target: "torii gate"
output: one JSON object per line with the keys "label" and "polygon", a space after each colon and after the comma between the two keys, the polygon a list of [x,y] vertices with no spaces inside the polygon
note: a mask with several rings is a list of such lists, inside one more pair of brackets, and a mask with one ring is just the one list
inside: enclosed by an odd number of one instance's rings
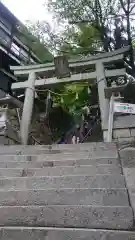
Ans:
{"label": "torii gate", "polygon": [[51,86],[55,84],[62,83],[66,83],[73,82],[97,80],[100,107],[103,133],[104,141],[106,141],[106,131],[103,130],[106,129],[105,125],[108,119],[109,105],[109,99],[105,98],[105,94],[104,90],[106,87],[106,77],[114,77],[121,76],[125,75],[125,68],[120,69],[106,70],[105,68],[105,64],[110,63],[114,63],[119,60],[123,60],[124,56],[124,53],[128,51],[130,47],[126,47],[121,49],[111,52],[101,54],[94,56],[81,59],[73,59],[69,60],[69,66],[70,70],[75,67],[78,67],[80,72],[80,68],[85,66],[89,67],[93,66],[95,67],[95,71],[84,73],[71,74],[71,76],[69,77],[58,79],[57,77],[53,77],[38,79],[38,75],[51,71],[55,71],[55,66],[53,62],[51,63],[34,65],[24,66],[10,66],[11,70],[13,70],[15,75],[18,76],[24,75],[29,80],[22,82],[17,82],[12,84],[12,90],[22,89],[26,89],[25,93],[25,97],[22,116],[21,123],[20,132],[22,144],[26,145],[28,141],[29,129],[31,122],[32,112],[34,100],[35,92],[36,88],[43,86]]}

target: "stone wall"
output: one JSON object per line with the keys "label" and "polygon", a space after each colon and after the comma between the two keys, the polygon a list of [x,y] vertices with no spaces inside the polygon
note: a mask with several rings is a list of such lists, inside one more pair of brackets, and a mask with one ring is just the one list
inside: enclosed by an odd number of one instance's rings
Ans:
{"label": "stone wall", "polygon": [[113,139],[116,140],[121,141],[119,142],[123,141],[130,142],[135,141],[135,115],[122,115],[124,116],[119,116],[115,117],[114,121],[113,134]]}
{"label": "stone wall", "polygon": [[[135,115],[118,115],[120,116],[115,116],[114,118],[113,135],[113,139],[114,141],[123,142],[131,142],[135,141]],[[107,122],[103,131],[104,135],[105,142],[107,140],[108,124]]]}
{"label": "stone wall", "polygon": [[123,141],[128,141],[132,142],[130,141],[135,141],[135,128],[126,128],[124,129],[114,129],[113,132],[113,138],[114,140]]}
{"label": "stone wall", "polygon": [[126,185],[128,190],[129,197],[130,203],[132,207],[134,214],[134,218],[135,216],[135,147],[128,147],[122,148],[124,147],[119,146],[119,154],[121,162],[122,163],[123,173],[125,176]]}
{"label": "stone wall", "polygon": [[1,108],[0,111],[0,145],[11,145],[18,144],[20,143],[19,132],[19,128],[20,128],[16,111],[15,109]]}

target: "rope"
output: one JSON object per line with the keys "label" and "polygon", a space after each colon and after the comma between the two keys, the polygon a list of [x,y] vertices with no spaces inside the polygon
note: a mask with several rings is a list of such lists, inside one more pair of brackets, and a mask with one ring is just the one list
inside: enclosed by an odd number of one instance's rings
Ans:
{"label": "rope", "polygon": [[[44,92],[42,93],[47,92],[49,92],[55,95],[60,96],[68,96],[70,94],[72,95],[77,94],[75,93],[71,92],[73,93],[70,92],[66,94],[62,93],[63,94],[57,93],[49,89],[41,90],[34,89],[29,87],[26,87],[34,91],[35,92]],[[78,85],[81,87],[88,87],[88,85]]]}

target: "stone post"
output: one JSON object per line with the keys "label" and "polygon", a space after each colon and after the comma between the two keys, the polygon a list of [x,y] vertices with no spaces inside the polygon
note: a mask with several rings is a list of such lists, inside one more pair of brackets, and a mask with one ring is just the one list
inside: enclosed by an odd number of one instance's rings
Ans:
{"label": "stone post", "polygon": [[34,101],[35,91],[35,84],[36,76],[35,72],[31,72],[30,71],[29,76],[27,83],[27,87],[25,93],[25,98],[24,103],[22,116],[20,129],[21,141],[22,144],[27,145],[28,142],[29,130],[31,122],[32,113]]}
{"label": "stone post", "polygon": [[[105,98],[105,94],[104,90],[106,86],[105,72],[103,62],[99,61],[97,61],[96,66],[97,79],[98,89],[99,100],[101,116],[102,127],[102,131],[103,129],[104,131],[106,124],[108,124],[109,111],[109,100]],[[107,136],[106,132],[103,131],[103,135],[104,141],[107,141]]]}

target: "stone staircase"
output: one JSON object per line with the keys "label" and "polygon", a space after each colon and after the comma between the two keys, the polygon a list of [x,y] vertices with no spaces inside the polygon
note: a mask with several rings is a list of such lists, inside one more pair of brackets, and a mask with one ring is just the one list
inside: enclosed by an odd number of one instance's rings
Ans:
{"label": "stone staircase", "polygon": [[130,204],[129,197],[121,165],[116,148],[115,144],[95,143],[86,143],[88,144],[68,145],[55,145],[51,147],[45,146],[0,146],[0,240],[93,240],[131,240],[135,239],[133,210]]}

